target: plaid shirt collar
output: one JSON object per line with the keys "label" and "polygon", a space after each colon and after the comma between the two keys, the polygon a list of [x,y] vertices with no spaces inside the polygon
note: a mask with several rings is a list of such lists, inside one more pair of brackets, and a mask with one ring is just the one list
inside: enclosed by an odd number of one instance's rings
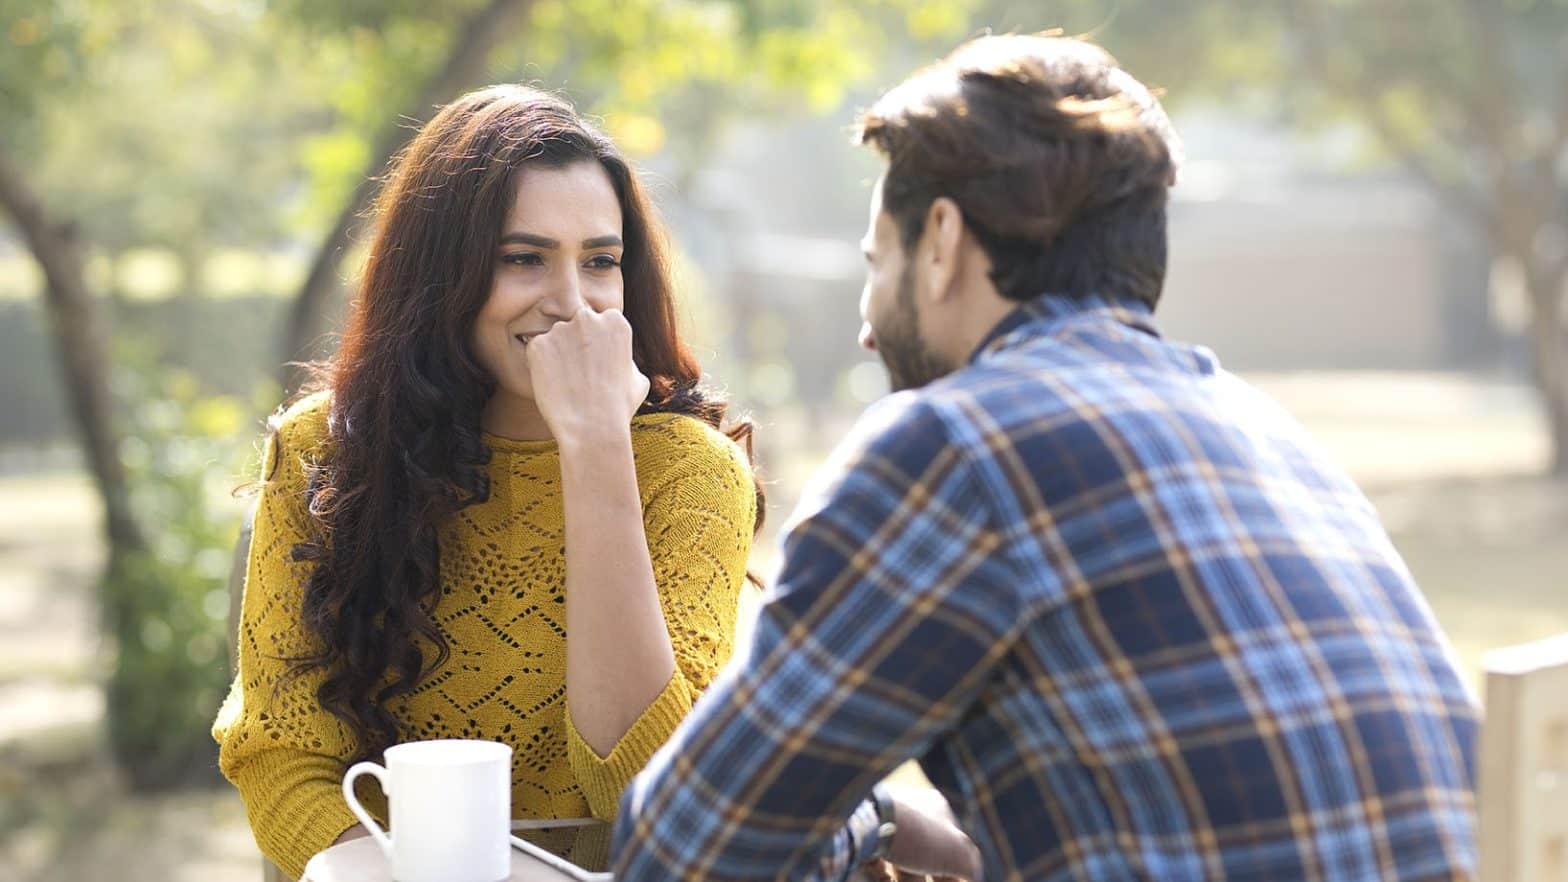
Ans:
{"label": "plaid shirt collar", "polygon": [[1102,316],[1158,338],[1162,337],[1153,321],[1152,308],[1143,302],[1129,298],[1108,297],[1097,295],[1075,296],[1047,293],[1022,303],[1000,321],[981,341],[969,358],[971,364],[988,355],[1009,350],[1035,337],[1046,327],[1069,319]]}

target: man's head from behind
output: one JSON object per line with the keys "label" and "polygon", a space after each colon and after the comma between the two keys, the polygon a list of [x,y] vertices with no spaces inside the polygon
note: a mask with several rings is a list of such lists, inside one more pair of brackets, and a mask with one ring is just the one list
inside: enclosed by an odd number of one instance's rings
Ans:
{"label": "man's head from behind", "polygon": [[861,116],[856,139],[877,149],[889,162],[874,191],[865,246],[870,267],[862,304],[862,343],[881,352],[895,389],[919,387],[955,369],[1010,307],[1043,294],[1114,297],[1156,304],[1163,284],[1166,260],[1165,206],[1178,159],[1175,136],[1157,100],[1100,48],[1082,40],[1044,35],[1012,35],[975,38],[888,92]]}

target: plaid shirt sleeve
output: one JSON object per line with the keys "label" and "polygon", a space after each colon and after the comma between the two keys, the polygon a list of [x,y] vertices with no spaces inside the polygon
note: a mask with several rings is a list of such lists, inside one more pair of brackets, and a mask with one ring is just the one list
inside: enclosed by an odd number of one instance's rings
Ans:
{"label": "plaid shirt sleeve", "polygon": [[901,761],[920,755],[962,715],[1014,638],[1022,615],[1016,577],[998,551],[1002,542],[975,471],[933,404],[903,393],[869,410],[800,503],[784,544],[785,568],[761,611],[749,657],[731,664],[624,796],[614,839],[615,873],[620,882],[640,880],[844,878],[875,851],[875,817],[863,796]]}

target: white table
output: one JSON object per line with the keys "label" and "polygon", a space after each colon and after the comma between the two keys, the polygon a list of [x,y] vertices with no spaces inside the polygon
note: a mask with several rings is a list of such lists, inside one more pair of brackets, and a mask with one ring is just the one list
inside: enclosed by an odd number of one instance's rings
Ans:
{"label": "white table", "polygon": [[[335,845],[319,853],[308,862],[300,882],[392,882],[390,865],[381,849],[373,838],[361,837]],[[506,882],[572,882],[571,877],[514,848],[511,852],[511,872]]]}
{"label": "white table", "polygon": [[[388,861],[376,841],[369,837],[360,837],[331,847],[319,853],[308,862],[300,882],[393,882]],[[505,882],[575,882],[572,878],[540,860],[513,848],[511,852],[511,871]],[[889,787],[899,798],[913,804],[930,813],[953,821],[951,809],[935,789],[906,786]],[[864,875],[858,872],[854,878],[865,879]],[[522,826],[525,822],[514,822],[514,827]],[[570,825],[576,821],[566,821]]]}

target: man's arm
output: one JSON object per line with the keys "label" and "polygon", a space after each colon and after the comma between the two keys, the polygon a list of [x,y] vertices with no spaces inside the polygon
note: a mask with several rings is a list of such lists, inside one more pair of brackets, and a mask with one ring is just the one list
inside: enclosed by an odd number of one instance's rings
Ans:
{"label": "man's arm", "polygon": [[924,753],[971,705],[996,662],[1006,651],[1024,615],[980,481],[937,413],[914,396],[900,395],[871,410],[802,503],[784,546],[785,565],[776,588],[762,608],[749,655],[727,669],[623,798],[613,849],[618,880],[842,878],[875,849],[874,817],[861,800],[898,763]]}

